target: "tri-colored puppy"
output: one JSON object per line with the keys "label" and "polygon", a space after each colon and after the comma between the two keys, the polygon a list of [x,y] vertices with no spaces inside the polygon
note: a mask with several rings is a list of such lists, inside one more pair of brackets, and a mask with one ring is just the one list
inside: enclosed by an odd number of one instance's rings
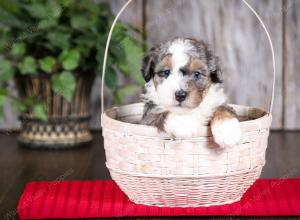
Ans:
{"label": "tri-colored puppy", "polygon": [[221,77],[220,79],[221,71],[219,61],[208,46],[204,42],[186,38],[176,38],[176,39],[163,43],[151,49],[143,61],[142,70],[143,75],[146,82],[145,87],[145,92],[142,96],[145,105],[143,117],[140,123],[155,126],[161,131],[168,133],[171,137],[182,138],[189,138],[198,136],[200,126],[210,125],[215,142],[222,147],[232,146],[239,143],[241,136],[241,130],[239,122],[236,115],[232,109],[226,105],[226,96],[223,91]]}

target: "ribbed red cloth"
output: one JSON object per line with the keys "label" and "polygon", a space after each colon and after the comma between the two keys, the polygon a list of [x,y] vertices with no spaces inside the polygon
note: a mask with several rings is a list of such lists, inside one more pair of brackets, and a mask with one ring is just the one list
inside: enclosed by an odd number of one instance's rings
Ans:
{"label": "ribbed red cloth", "polygon": [[131,202],[113,181],[108,180],[90,181],[65,181],[43,182],[32,182],[27,184],[18,204],[18,214],[21,219],[83,218],[119,217],[150,216],[293,216],[300,215],[300,179],[260,179],[246,192],[241,201],[228,205],[192,208],[162,208],[151,206],[138,205]]}

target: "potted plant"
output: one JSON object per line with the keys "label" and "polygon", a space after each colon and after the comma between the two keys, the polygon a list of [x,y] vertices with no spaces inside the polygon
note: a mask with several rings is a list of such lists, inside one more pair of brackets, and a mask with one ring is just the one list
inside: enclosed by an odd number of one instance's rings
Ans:
{"label": "potted plant", "polygon": [[[92,137],[89,129],[90,107],[89,102],[91,89],[96,73],[100,73],[107,35],[113,16],[108,3],[97,4],[92,0],[77,1],[73,0],[16,0],[14,1],[1,1],[0,6],[0,115],[3,115],[3,107],[9,101],[12,105],[14,110],[20,113],[21,131],[18,140],[22,145],[37,147],[66,147],[77,146],[91,141]],[[134,31],[128,25],[119,22],[113,36],[106,84],[115,94],[120,99],[117,93],[117,74],[122,74],[127,77],[131,77],[135,83],[143,82],[137,73],[129,75],[131,66],[137,66],[141,60],[137,59],[129,61],[129,53],[141,54],[139,43],[127,33]],[[19,95],[15,96],[10,94],[8,85],[13,78]]]}

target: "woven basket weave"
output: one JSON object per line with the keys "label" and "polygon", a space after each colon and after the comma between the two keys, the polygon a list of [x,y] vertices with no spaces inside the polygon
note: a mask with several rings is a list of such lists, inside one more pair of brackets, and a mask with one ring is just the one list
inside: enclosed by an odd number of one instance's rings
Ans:
{"label": "woven basket weave", "polygon": [[227,203],[239,200],[248,187],[258,178],[265,161],[265,154],[271,121],[271,116],[262,110],[248,107],[233,106],[240,117],[257,119],[241,122],[243,134],[241,144],[230,148],[222,149],[214,143],[209,127],[203,127],[199,138],[184,140],[170,140],[164,133],[160,133],[153,127],[135,124],[142,116],[143,104],[139,103],[106,110],[102,117],[102,121],[105,151],[107,160],[106,164],[112,177],[134,203],[162,206],[204,206]]}
{"label": "woven basket weave", "polygon": [[106,163],[112,178],[132,201],[139,204],[174,207],[192,207],[218,205],[231,203],[239,200],[245,192],[259,176],[265,163],[265,155],[272,118],[271,113],[274,98],[275,76],[275,63],[273,45],[269,34],[263,22],[254,10],[246,1],[242,0],[258,18],[266,33],[271,47],[273,62],[273,80],[272,95],[269,112],[257,108],[235,105],[231,105],[238,114],[243,135],[240,144],[229,148],[222,149],[214,142],[209,126],[203,126],[196,138],[182,140],[178,139],[170,139],[165,133],[161,133],[154,127],[138,124],[143,112],[143,103],[138,103],[114,108],[104,111],[103,90],[108,48],[112,32],[119,17],[132,0],[129,0],[118,13],[112,25],[107,42],[103,65],[102,80],[102,113],[101,122],[103,130],[104,144],[107,162]]}

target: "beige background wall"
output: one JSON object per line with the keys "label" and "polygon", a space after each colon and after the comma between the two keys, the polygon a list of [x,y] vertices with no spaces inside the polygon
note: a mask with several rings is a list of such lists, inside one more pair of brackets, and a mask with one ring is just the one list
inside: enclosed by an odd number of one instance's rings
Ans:
{"label": "beige background wall", "polygon": [[[131,24],[140,30],[146,30],[145,38],[150,46],[159,42],[178,36],[192,37],[205,40],[210,43],[222,61],[226,90],[232,103],[249,105],[267,108],[269,103],[271,92],[272,67],[270,50],[268,44],[267,38],[257,20],[240,0],[135,0],[122,17],[122,20]],[[293,130],[300,129],[300,74],[298,70],[300,66],[300,1],[294,0],[248,0],[262,17],[270,31],[275,47],[277,65],[276,96],[274,104],[274,111],[273,128]],[[99,128],[100,124],[99,112],[100,106],[100,84],[99,79],[94,86],[92,98],[93,116],[91,124],[93,128]],[[4,122],[0,122],[0,128],[15,128],[19,126],[14,113],[7,107],[7,117]],[[113,11],[117,12],[126,0],[110,0]],[[108,95],[107,100],[112,99]]]}

